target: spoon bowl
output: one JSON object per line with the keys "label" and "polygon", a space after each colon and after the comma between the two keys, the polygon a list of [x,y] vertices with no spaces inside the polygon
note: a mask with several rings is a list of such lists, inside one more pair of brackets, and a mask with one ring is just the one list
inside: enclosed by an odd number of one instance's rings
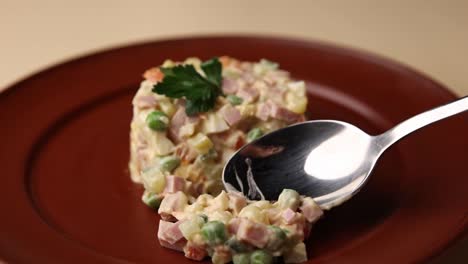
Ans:
{"label": "spoon bowl", "polygon": [[223,172],[223,182],[227,190],[243,192],[249,199],[257,199],[276,200],[283,189],[294,189],[302,195],[311,196],[324,209],[329,209],[342,203],[350,198],[359,191],[366,182],[381,154],[390,146],[407,135],[431,123],[468,110],[468,96],[451,103],[420,114],[405,121],[388,131],[380,135],[372,136],[353,125],[345,122],[333,120],[324,120],[310,121],[297,124],[272,132],[246,145],[236,152],[227,163]]}

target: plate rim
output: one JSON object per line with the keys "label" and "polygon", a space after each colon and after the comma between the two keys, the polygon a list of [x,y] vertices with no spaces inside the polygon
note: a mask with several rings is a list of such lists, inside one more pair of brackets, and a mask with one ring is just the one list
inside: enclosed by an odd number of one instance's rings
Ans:
{"label": "plate rim", "polygon": [[[256,41],[260,40],[265,41],[265,40],[288,43],[288,45],[313,46],[336,54],[348,56],[388,68],[394,68],[404,73],[409,74],[418,79],[431,83],[430,88],[444,96],[448,100],[453,100],[459,97],[457,94],[448,88],[442,83],[434,79],[428,75],[402,62],[374,52],[351,46],[321,40],[295,37],[293,36],[273,34],[247,34],[231,33],[229,34],[200,34],[177,36],[173,36],[161,38],[152,38],[139,41],[122,43],[86,52],[60,60],[24,76],[11,83],[6,85],[0,93],[0,102],[23,87],[23,84],[48,73],[60,68],[101,55],[129,48],[143,47],[157,43],[166,43],[184,41],[189,41],[207,39],[248,39]],[[465,221],[461,229],[452,239],[438,247],[432,253],[421,256],[421,260],[428,260],[441,255],[446,250],[459,242],[468,235],[468,222]]]}

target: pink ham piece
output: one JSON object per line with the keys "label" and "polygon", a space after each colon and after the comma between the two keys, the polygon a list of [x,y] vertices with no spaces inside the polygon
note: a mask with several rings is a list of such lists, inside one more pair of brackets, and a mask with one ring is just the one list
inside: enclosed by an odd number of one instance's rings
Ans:
{"label": "pink ham piece", "polygon": [[187,197],[183,192],[179,191],[178,192],[170,194],[165,195],[164,199],[162,201],[158,210],[158,212],[161,216],[162,219],[166,220],[173,219],[173,213],[179,211],[183,211],[187,205]]}
{"label": "pink ham piece", "polygon": [[238,89],[238,85],[236,81],[228,78],[223,78],[222,85],[222,89],[224,94],[232,94],[236,93]]}
{"label": "pink ham piece", "polygon": [[235,214],[239,214],[239,213],[243,207],[244,208],[247,204],[247,201],[245,197],[243,195],[235,193],[228,193],[229,198],[229,202],[228,206]]}
{"label": "pink ham piece", "polygon": [[282,217],[284,221],[288,224],[292,224],[294,221],[295,216],[296,214],[292,209],[288,208],[282,212]]}
{"label": "pink ham piece", "polygon": [[259,92],[258,90],[248,86],[247,86],[240,89],[238,90],[236,95],[240,97],[246,102],[248,103],[253,102],[259,97]]}
{"label": "pink ham piece", "polygon": [[268,241],[268,230],[266,225],[254,222],[244,218],[242,218],[239,226],[237,232],[237,237],[239,240],[247,242],[259,248],[264,248]]}
{"label": "pink ham piece", "polygon": [[185,111],[185,107],[180,106],[179,108],[173,116],[170,122],[169,133],[170,138],[177,143],[178,143],[182,140],[181,139],[179,134],[181,127],[188,123],[195,123],[199,122],[199,118],[197,117],[191,117],[187,116]]}
{"label": "pink ham piece", "polygon": [[160,244],[165,247],[176,250],[181,251],[183,250],[183,246],[184,246],[186,242],[179,228],[181,221],[174,223],[161,220],[159,222],[158,234],[157,234]]}
{"label": "pink ham piece", "polygon": [[234,218],[230,220],[228,224],[228,232],[231,234],[236,234],[238,231],[240,223],[241,223],[241,219],[239,218]]}
{"label": "pink ham piece", "polygon": [[303,115],[298,114],[291,111],[272,102],[270,104],[271,108],[271,112],[270,113],[273,118],[279,119],[284,121],[288,123],[293,123],[297,122],[304,121],[304,119]]}
{"label": "pink ham piece", "polygon": [[171,244],[163,240],[159,240],[161,246],[165,247],[166,248],[178,251],[183,252],[183,249],[186,243],[186,241],[187,240],[183,239],[178,242],[174,243],[176,244]]}
{"label": "pink ham piece", "polygon": [[143,109],[146,108],[152,108],[156,106],[157,105],[157,101],[155,97],[150,95],[145,95],[147,96],[140,96],[136,98],[134,102],[136,106]]}
{"label": "pink ham piece", "polygon": [[261,120],[263,121],[267,121],[270,116],[271,108],[269,103],[259,103],[257,107],[256,116],[257,117]]}
{"label": "pink ham piece", "polygon": [[316,221],[323,215],[323,211],[322,210],[315,202],[312,198],[308,197],[305,197],[303,201],[301,206],[300,209],[302,213],[308,222],[312,223]]}
{"label": "pink ham piece", "polygon": [[241,115],[239,110],[229,104],[225,105],[218,111],[222,114],[221,115],[228,124],[229,126],[233,126],[238,123],[241,119]]}
{"label": "pink ham piece", "polygon": [[164,193],[174,193],[178,191],[184,191],[185,185],[185,181],[183,178],[172,175],[170,175],[165,177],[166,179],[166,185],[164,191]]}
{"label": "pink ham piece", "polygon": [[183,250],[185,254],[185,257],[190,259],[200,261],[204,259],[207,255],[207,253],[205,249],[201,247],[193,245],[191,242],[188,242],[187,245]]}

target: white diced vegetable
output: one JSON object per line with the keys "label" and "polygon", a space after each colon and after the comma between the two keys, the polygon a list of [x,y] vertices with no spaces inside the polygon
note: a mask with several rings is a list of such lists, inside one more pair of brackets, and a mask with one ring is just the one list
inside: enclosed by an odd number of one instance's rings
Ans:
{"label": "white diced vegetable", "polygon": [[307,255],[306,248],[304,243],[298,243],[297,245],[293,247],[290,251],[285,253],[283,257],[284,257],[284,262],[287,263],[302,263],[307,261]]}
{"label": "white diced vegetable", "polygon": [[289,208],[294,211],[296,211],[298,207],[300,202],[299,195],[296,191],[289,189],[284,189],[280,195],[277,202],[278,206],[282,209],[286,209]]}
{"label": "white diced vegetable", "polygon": [[165,177],[165,175],[159,170],[158,166],[156,166],[146,170],[141,174],[143,183],[145,187],[145,189],[157,194],[162,192],[164,190],[166,182]]}
{"label": "white diced vegetable", "polygon": [[220,116],[216,113],[209,113],[206,115],[206,119],[203,123],[201,131],[205,134],[219,133],[225,131],[229,129],[229,127],[224,118]]}
{"label": "white diced vegetable", "polygon": [[190,217],[179,225],[179,228],[185,238],[188,240],[192,239],[192,237],[196,234],[200,232],[201,227],[204,223],[204,221],[202,217],[198,216],[193,216],[191,217]]}
{"label": "white diced vegetable", "polygon": [[261,209],[253,205],[248,205],[241,210],[239,214],[240,217],[244,217],[252,221],[260,223],[269,224],[269,221],[266,215],[262,213]]}

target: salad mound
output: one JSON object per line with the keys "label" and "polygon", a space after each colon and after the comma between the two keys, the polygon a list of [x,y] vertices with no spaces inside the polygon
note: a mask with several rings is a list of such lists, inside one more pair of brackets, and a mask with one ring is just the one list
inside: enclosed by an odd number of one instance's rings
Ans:
{"label": "salad mound", "polygon": [[244,62],[228,57],[220,57],[203,62],[197,58],[189,58],[182,62],[165,61],[161,66],[148,69],[143,75],[145,79],[133,99],[133,116],[130,135],[130,173],[133,181],[143,184],[145,190],[142,197],[143,202],[157,211],[161,217],[157,238],[162,246],[184,252],[186,257],[195,260],[211,257],[213,263],[271,263],[280,256],[287,263],[299,263],[308,260],[304,240],[308,237],[312,224],[323,215],[322,211],[312,198],[301,196],[293,190],[284,189],[277,201],[250,201],[240,192],[224,190],[221,178],[224,165],[235,151],[243,145],[265,134],[288,125],[305,120],[304,114],[307,106],[305,82],[291,79],[288,72],[279,69],[278,64],[264,59],[257,62]]}

